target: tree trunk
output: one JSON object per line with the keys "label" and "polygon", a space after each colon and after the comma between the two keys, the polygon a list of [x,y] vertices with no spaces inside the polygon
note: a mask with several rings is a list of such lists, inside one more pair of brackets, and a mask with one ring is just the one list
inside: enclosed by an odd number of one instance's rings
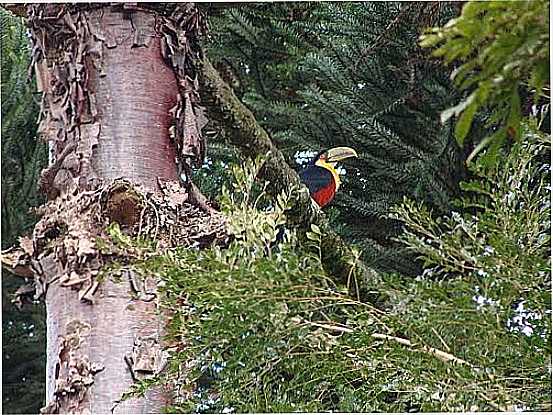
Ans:
{"label": "tree trunk", "polygon": [[[163,320],[154,276],[140,275],[131,260],[141,255],[141,250],[115,241],[126,240],[124,235],[153,237],[159,248],[188,244],[205,245],[223,237],[222,219],[192,206],[187,202],[201,199],[189,181],[191,165],[202,161],[205,147],[199,132],[205,122],[195,86],[196,76],[191,65],[198,56],[197,41],[201,20],[193,4],[146,5],[134,4],[104,5],[34,4],[27,7],[27,17],[33,42],[33,57],[39,91],[44,93],[38,133],[50,143],[51,163],[41,176],[40,185],[51,201],[39,210],[42,218],[35,228],[32,238],[21,238],[21,249],[11,255],[13,270],[28,268],[20,274],[29,277],[29,266],[34,274],[35,299],[45,294],[47,309],[47,404],[43,413],[158,413],[171,400],[168,386],[158,386],[148,389],[144,395],[121,400],[136,381],[153,378],[163,372],[167,357],[162,344]],[[189,232],[177,224],[184,217],[195,227]],[[185,182],[185,189],[177,182],[182,171]],[[113,221],[120,225],[106,228]]]}

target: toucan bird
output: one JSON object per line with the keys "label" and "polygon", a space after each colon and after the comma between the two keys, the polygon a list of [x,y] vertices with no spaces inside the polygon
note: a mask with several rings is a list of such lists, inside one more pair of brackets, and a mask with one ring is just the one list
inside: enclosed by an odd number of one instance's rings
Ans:
{"label": "toucan bird", "polygon": [[341,183],[339,175],[336,169],[337,162],[352,157],[357,157],[356,151],[349,147],[336,147],[331,149],[321,151],[312,159],[307,167],[299,172],[300,179],[308,188],[312,199],[321,207],[323,207],[332,201]]}

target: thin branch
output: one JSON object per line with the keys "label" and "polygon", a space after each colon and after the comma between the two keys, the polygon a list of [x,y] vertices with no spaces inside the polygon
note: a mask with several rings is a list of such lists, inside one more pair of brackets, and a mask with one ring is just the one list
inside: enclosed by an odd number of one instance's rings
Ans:
{"label": "thin branch", "polygon": [[9,271],[13,274],[18,277],[25,278],[30,278],[34,275],[30,265],[24,258],[28,257],[22,249],[18,248],[10,248],[1,252],[0,258],[2,267]]}
{"label": "thin branch", "polygon": [[355,331],[354,330],[344,326],[333,325],[329,324],[323,324],[304,320],[304,323],[307,324],[317,327],[339,332],[344,333],[352,333]]}
{"label": "thin branch", "polygon": [[[422,345],[421,350],[428,353],[433,355],[441,360],[445,362],[452,362],[472,367],[474,366],[470,363],[451,354],[435,348]],[[416,345],[407,339],[397,337],[378,333],[374,333],[370,336],[377,339],[391,340],[401,344],[409,347],[416,348]]]}
{"label": "thin branch", "polygon": [[[435,348],[423,345],[419,349],[434,356],[447,363],[451,362],[468,366],[472,368],[474,367],[472,364],[451,354]],[[325,329],[342,333],[354,333],[355,330],[343,325],[331,324],[325,324],[304,320],[300,320],[301,323]],[[373,333],[370,337],[383,340],[390,340],[412,348],[416,348],[416,345],[409,340],[402,338],[379,333]]]}
{"label": "thin branch", "polygon": [[190,182],[188,189],[189,202],[199,208],[206,213],[213,214],[217,212],[217,210],[210,206],[209,202],[207,198],[199,189],[193,182]]}

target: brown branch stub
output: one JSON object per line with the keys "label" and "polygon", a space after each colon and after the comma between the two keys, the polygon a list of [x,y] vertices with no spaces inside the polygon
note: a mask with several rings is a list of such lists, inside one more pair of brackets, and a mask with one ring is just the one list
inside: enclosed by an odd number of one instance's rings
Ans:
{"label": "brown branch stub", "polygon": [[210,119],[220,122],[225,128],[225,137],[247,157],[253,158],[268,155],[260,174],[261,178],[270,182],[269,192],[275,196],[288,189],[295,187],[302,190],[298,192],[294,207],[288,212],[288,219],[294,225],[309,229],[311,222],[321,226],[325,231],[325,237],[322,242],[322,262],[328,273],[344,284],[353,278],[358,282],[350,287],[354,293],[363,295],[371,292],[374,283],[379,277],[377,273],[362,263],[338,234],[331,229],[325,215],[311,199],[306,187],[302,185],[296,172],[287,164],[283,155],[272,142],[269,135],[257,122],[253,114],[236,96],[230,87],[222,79],[206,57],[199,62],[201,94]]}
{"label": "brown branch stub", "polygon": [[25,17],[27,16],[27,12],[26,5],[23,3],[5,3],[0,5],[0,7],[1,7],[20,17]]}
{"label": "brown branch stub", "polygon": [[23,278],[31,278],[33,275],[33,271],[30,262],[30,258],[28,254],[20,247],[13,247],[6,250],[2,251],[0,258],[1,258],[2,267],[17,276]]}
{"label": "brown branch stub", "polygon": [[167,364],[168,360],[168,354],[161,346],[156,335],[148,336],[136,337],[134,341],[134,346],[130,355],[124,357],[134,382],[146,379],[152,378],[162,372]]}

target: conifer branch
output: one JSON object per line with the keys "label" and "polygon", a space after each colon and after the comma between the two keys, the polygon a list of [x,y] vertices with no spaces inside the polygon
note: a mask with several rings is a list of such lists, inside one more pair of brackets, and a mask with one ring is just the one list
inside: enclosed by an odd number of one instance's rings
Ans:
{"label": "conifer branch", "polygon": [[203,103],[206,107],[210,119],[219,122],[225,126],[224,134],[226,139],[240,150],[244,156],[254,158],[259,155],[266,156],[266,160],[260,172],[260,178],[269,181],[271,185],[267,189],[269,193],[275,196],[288,189],[296,187],[300,189],[294,205],[287,215],[291,225],[304,229],[309,229],[311,224],[315,224],[323,229],[324,237],[321,242],[321,259],[327,273],[340,282],[345,284],[352,281],[352,274],[354,282],[349,289],[365,299],[374,298],[375,293],[373,288],[378,278],[378,274],[363,263],[348,244],[331,228],[325,215],[311,199],[306,187],[301,184],[298,174],[287,164],[282,153],[273,143],[268,133],[260,126],[252,112],[238,99],[228,84],[223,80],[207,58],[204,58],[199,67],[201,95]]}

